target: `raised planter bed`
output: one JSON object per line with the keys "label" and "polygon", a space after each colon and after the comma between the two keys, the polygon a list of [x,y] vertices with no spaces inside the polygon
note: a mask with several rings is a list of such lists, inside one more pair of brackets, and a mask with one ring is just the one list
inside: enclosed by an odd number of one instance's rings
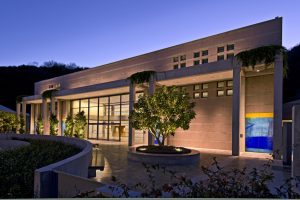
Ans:
{"label": "raised planter bed", "polygon": [[200,159],[200,152],[195,150],[192,150],[188,153],[177,154],[175,153],[171,154],[161,153],[144,153],[140,151],[141,147],[140,147],[138,152],[135,147],[131,147],[128,152],[128,160],[138,162],[150,164],[172,165],[183,165],[198,164]]}

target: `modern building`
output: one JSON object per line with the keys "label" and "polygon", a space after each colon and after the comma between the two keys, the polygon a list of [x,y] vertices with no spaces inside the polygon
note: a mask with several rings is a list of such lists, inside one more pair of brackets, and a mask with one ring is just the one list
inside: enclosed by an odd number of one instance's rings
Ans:
{"label": "modern building", "polygon": [[[177,130],[175,136],[168,138],[167,143],[171,145],[213,149],[232,150],[233,156],[245,151],[266,152],[281,148],[282,93],[282,72],[283,62],[281,56],[277,56],[274,65],[266,67],[263,63],[251,68],[246,68],[240,65],[234,56],[242,51],[268,45],[282,45],[282,18],[277,17],[274,19],[174,46],[82,71],[42,81],[35,83],[35,95],[23,98],[23,105],[31,104],[31,119],[30,132],[35,133],[35,122],[39,115],[43,117],[45,130],[44,134],[49,134],[49,112],[56,113],[60,122],[59,127],[59,134],[63,136],[64,122],[68,114],[74,115],[80,111],[84,111],[88,120],[86,135],[87,139],[126,141],[131,145],[142,143],[152,143],[152,139],[140,131],[131,129],[128,119],[129,112],[138,96],[144,93],[153,92],[155,88],[165,85],[169,86],[174,85],[185,88],[195,103],[196,118],[191,122],[189,131]],[[128,78],[135,73],[150,70],[157,72],[148,84],[137,85],[131,84]],[[50,89],[59,89],[50,100],[42,99],[42,93]],[[26,112],[26,106],[23,106],[23,113]]]}

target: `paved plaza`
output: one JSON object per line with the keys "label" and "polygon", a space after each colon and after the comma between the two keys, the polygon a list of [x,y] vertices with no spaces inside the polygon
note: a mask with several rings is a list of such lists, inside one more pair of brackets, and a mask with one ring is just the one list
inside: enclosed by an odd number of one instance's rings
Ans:
{"label": "paved plaza", "polygon": [[[140,163],[127,160],[127,154],[128,148],[127,144],[114,142],[98,141],[93,153],[93,162],[99,165],[104,165],[104,171],[97,171],[97,176],[93,179],[106,184],[113,184],[112,176],[116,176],[119,181],[128,185],[132,186],[139,182],[144,183],[149,183],[147,174],[144,166]],[[242,153],[240,157],[232,156],[230,151],[200,149],[196,149],[200,151],[200,162],[195,165],[187,165],[167,166],[167,169],[175,171],[179,174],[185,175],[192,178],[194,180],[198,180],[205,177],[201,169],[201,166],[209,166],[213,163],[213,158],[216,157],[222,167],[226,169],[237,168],[241,169],[245,167],[249,169],[254,167],[259,168],[263,166],[271,156],[266,154],[252,153]],[[276,179],[274,184],[279,185],[281,181],[290,176],[290,170],[275,166],[271,168],[275,174]],[[165,175],[161,172],[157,172],[153,174],[156,176],[156,184],[162,184],[171,180],[169,175]]]}

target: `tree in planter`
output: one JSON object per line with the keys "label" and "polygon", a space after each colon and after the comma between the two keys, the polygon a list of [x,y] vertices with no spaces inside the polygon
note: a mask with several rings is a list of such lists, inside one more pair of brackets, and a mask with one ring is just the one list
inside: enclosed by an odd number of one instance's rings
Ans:
{"label": "tree in planter", "polygon": [[85,115],[83,111],[77,113],[74,119],[74,137],[80,138],[84,138],[84,131],[87,124],[87,120]]}
{"label": "tree in planter", "polygon": [[50,124],[50,135],[57,135],[58,127],[59,120],[58,122],[56,115],[52,113],[51,113],[49,118]]}
{"label": "tree in planter", "polygon": [[44,128],[42,118],[40,115],[37,119],[36,124],[36,132],[38,135],[42,135],[43,133]]}
{"label": "tree in planter", "polygon": [[25,120],[23,116],[24,115],[20,115],[18,122],[19,126],[19,132],[20,134],[24,134],[26,132],[25,127]]}
{"label": "tree in planter", "polygon": [[73,136],[74,122],[74,121],[71,114],[68,114],[67,118],[66,119],[65,124],[64,135],[67,136],[71,137]]}
{"label": "tree in planter", "polygon": [[190,102],[190,98],[186,92],[174,86],[170,87],[163,86],[162,88],[156,90],[152,96],[145,95],[140,98],[137,103],[134,104],[134,110],[130,114],[129,118],[133,128],[141,130],[148,131],[155,137],[158,142],[159,146],[163,146],[166,138],[170,135],[174,136],[176,128],[181,128],[185,130],[189,129],[189,125],[192,119],[195,118],[195,113],[193,110],[195,104]]}
{"label": "tree in planter", "polygon": [[16,115],[11,113],[0,111],[0,132],[11,132],[16,130],[17,124],[17,120]]}

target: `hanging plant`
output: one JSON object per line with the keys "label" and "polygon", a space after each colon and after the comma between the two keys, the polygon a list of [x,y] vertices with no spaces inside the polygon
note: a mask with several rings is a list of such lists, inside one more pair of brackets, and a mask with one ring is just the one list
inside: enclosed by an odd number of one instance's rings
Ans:
{"label": "hanging plant", "polygon": [[57,89],[53,89],[51,90],[47,90],[42,93],[42,97],[43,99],[47,99],[52,97],[54,92],[59,91]]}
{"label": "hanging plant", "polygon": [[243,67],[249,67],[249,66],[253,68],[256,64],[263,63],[267,66],[275,62],[275,56],[280,53],[283,57],[283,73],[285,77],[287,74],[288,67],[287,56],[287,51],[285,47],[278,45],[271,45],[269,46],[264,46],[244,51],[237,54],[236,57],[241,63]]}
{"label": "hanging plant", "polygon": [[20,95],[16,97],[16,103],[21,103],[23,99],[23,97],[27,96],[25,95]]}
{"label": "hanging plant", "polygon": [[154,75],[155,75],[156,72],[154,71],[144,71],[142,72],[138,72],[134,74],[133,74],[127,79],[130,79],[131,83],[139,84],[147,82],[149,82],[151,76]]}

